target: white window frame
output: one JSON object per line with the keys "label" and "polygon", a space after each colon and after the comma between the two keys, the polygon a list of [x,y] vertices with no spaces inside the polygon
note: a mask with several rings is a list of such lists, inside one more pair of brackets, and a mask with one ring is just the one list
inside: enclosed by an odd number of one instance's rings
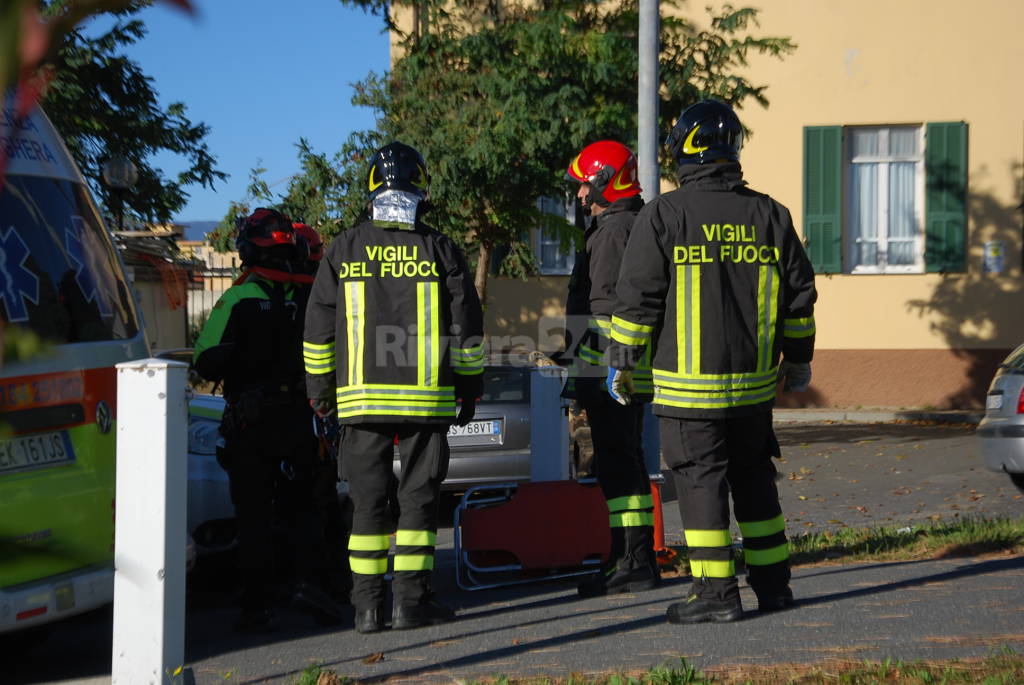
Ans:
{"label": "white window frame", "polygon": [[[844,263],[851,265],[846,271],[851,274],[916,274],[925,272],[924,252],[925,248],[925,149],[925,126],[921,124],[891,124],[884,125],[846,126],[844,132],[843,158],[844,190],[844,224],[852,228],[843,231]],[[914,264],[900,265],[886,264],[889,230],[889,175],[891,163],[915,162],[914,216],[915,234],[913,243],[915,259]],[[880,163],[878,183],[879,194],[878,213],[875,219],[882,230],[878,230],[880,263],[875,265],[853,265],[858,252],[856,240],[852,229],[857,198],[853,198],[853,165],[862,163]],[[917,154],[896,156],[889,153],[889,135],[892,130],[914,128],[918,136]],[[880,148],[887,152],[877,155],[860,155],[854,160],[853,148],[854,142],[853,130],[872,130],[880,132]]]}
{"label": "white window frame", "polygon": [[[575,262],[575,250],[571,249],[567,254],[561,250],[560,240],[548,238],[542,228],[534,227],[531,231],[531,244],[537,261],[539,274],[543,276],[556,275],[571,275]],[[537,201],[537,209],[543,211],[551,209],[550,213],[563,218],[572,223],[574,219],[575,203],[572,196],[567,195],[560,207],[562,211],[558,211],[557,198],[542,198]],[[557,247],[559,256],[565,259],[565,266],[545,264],[543,258],[544,253],[543,247],[547,245],[553,245]]]}

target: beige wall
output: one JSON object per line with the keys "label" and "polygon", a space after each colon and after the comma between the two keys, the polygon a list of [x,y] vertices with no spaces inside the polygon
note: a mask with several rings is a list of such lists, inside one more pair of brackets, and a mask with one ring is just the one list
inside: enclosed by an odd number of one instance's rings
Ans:
{"label": "beige wall", "polygon": [[[802,132],[805,125],[899,124],[962,120],[968,122],[968,273],[947,276],[933,275],[866,276],[819,276],[818,348],[881,349],[1009,348],[1024,340],[1024,323],[1021,278],[1021,180],[1024,146],[1024,91],[1020,88],[1024,49],[1020,36],[1024,21],[1024,3],[1019,0],[900,0],[896,2],[840,0],[773,0],[762,5],[759,34],[791,37],[800,47],[782,61],[754,55],[747,75],[757,84],[768,84],[769,109],[753,105],[739,113],[754,133],[743,153],[743,166],[752,186],[772,195],[791,208],[798,230],[802,230]],[[1007,270],[1000,276],[981,273],[983,242],[995,239],[1004,241]]]}
{"label": "beige wall", "polygon": [[181,348],[187,346],[185,308],[170,309],[163,283],[159,281],[134,281],[134,287],[142,314],[148,340],[153,351]]}

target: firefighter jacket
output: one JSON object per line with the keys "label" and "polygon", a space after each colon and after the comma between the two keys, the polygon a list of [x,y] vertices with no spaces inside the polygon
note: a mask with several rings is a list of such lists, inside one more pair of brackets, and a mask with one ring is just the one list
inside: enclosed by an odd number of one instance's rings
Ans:
{"label": "firefighter jacket", "polygon": [[816,297],[813,269],[795,231],[789,211],[767,195],[746,188],[738,162],[681,167],[680,187],[647,204],[634,222],[620,272],[607,361],[618,369],[634,366],[644,346],[653,340],[654,412],[660,416],[713,419],[769,411],[774,402],[780,355],[790,362],[811,362],[815,335],[813,308]]}
{"label": "firefighter jacket", "polygon": [[252,277],[241,284],[229,288],[216,303],[194,346],[193,367],[207,380],[223,382],[225,400],[231,405],[244,393],[255,393],[267,400],[292,398],[303,404],[305,395],[302,348],[303,312],[308,288],[289,283],[274,282],[260,277]]}
{"label": "firefighter jacket", "polygon": [[369,219],[335,237],[323,257],[313,285],[307,309],[303,349],[309,397],[314,400],[336,399],[340,423],[451,423],[455,417],[456,399],[480,392],[484,355],[481,305],[463,255],[450,239],[418,220],[415,224],[377,224]]}
{"label": "firefighter jacket", "polygon": [[[594,217],[584,235],[586,249],[578,251],[570,281],[566,305],[567,329],[577,339],[569,341],[569,350],[572,361],[570,382],[583,378],[592,378],[603,384],[606,374],[603,356],[610,341],[611,321],[616,301],[616,284],[624,252],[635,217],[644,204],[641,196],[619,199]],[[651,381],[649,354],[638,363],[634,379],[637,400],[649,401],[653,388]],[[578,391],[580,383],[573,383]]]}

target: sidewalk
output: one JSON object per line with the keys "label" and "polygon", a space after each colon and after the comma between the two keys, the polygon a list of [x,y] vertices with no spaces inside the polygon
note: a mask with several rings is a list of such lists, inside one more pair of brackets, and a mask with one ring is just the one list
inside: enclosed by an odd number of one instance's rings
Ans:
{"label": "sidewalk", "polygon": [[980,410],[919,410],[889,409],[815,409],[774,409],[774,419],[776,423],[808,423],[831,422],[864,423],[878,423],[896,421],[925,421],[938,423],[967,424],[979,424],[985,413]]}

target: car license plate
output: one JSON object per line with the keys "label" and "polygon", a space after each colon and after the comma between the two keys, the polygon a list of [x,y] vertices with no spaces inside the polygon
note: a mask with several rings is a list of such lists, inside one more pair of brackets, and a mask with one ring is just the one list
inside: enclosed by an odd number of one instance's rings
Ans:
{"label": "car license plate", "polygon": [[994,411],[1002,409],[1003,403],[1003,394],[993,394],[986,397],[986,410]]}
{"label": "car license plate", "polygon": [[65,431],[59,431],[15,437],[0,442],[0,473],[4,473],[45,467],[74,461],[74,454],[70,440]]}
{"label": "car license plate", "polygon": [[500,436],[501,432],[501,419],[494,420],[472,421],[465,426],[460,427],[453,424],[449,429],[448,437],[483,437]]}

